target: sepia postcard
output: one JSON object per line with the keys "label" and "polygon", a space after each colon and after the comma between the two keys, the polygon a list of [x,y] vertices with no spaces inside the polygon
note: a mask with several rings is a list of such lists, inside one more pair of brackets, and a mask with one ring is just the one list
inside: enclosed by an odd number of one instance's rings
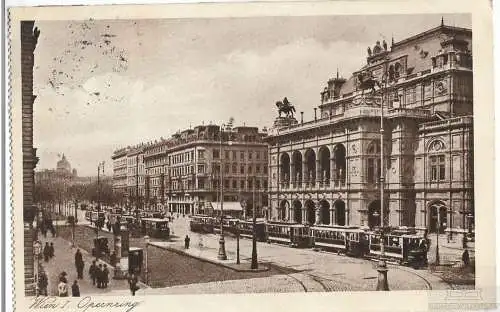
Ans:
{"label": "sepia postcard", "polygon": [[15,311],[256,311],[451,311],[495,309],[497,301],[493,163],[493,56],[491,7],[489,1],[339,2],[299,2],[29,7],[9,8],[10,163],[12,234],[11,269]]}

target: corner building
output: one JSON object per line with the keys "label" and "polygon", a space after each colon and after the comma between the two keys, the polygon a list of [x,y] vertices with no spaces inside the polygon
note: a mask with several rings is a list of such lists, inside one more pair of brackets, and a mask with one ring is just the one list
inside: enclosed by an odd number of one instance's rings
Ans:
{"label": "corner building", "polygon": [[[375,227],[381,225],[380,174],[383,169],[385,183],[384,188],[385,224],[396,227],[404,226],[413,227],[420,231],[428,230],[433,233],[439,228],[451,234],[474,231],[473,109],[472,30],[447,26],[441,22],[440,26],[387,46],[385,41],[369,48],[365,64],[348,79],[337,76],[329,80],[321,95],[321,104],[314,110],[315,120],[298,122],[293,118],[278,117],[266,140],[269,144],[270,165],[270,197],[271,219],[311,224],[346,225]],[[368,89],[362,88],[363,81],[370,76],[382,83]],[[383,121],[384,168],[381,168],[380,155],[381,117]]]}

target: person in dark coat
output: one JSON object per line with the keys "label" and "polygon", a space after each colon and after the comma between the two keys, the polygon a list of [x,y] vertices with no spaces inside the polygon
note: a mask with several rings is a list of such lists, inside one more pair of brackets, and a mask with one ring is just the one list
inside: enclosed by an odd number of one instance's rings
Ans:
{"label": "person in dark coat", "polygon": [[96,271],[97,287],[98,288],[103,288],[103,271],[102,264],[99,264]]}
{"label": "person in dark coat", "polygon": [[52,258],[55,256],[55,251],[54,247],[53,242],[51,242],[49,248],[49,257]]}
{"label": "person in dark coat", "polygon": [[62,271],[59,276],[59,281],[62,282],[66,283],[67,284],[68,282],[67,277],[67,273],[64,271]]}
{"label": "person in dark coat", "polygon": [[462,259],[464,266],[464,267],[468,267],[470,263],[470,258],[469,253],[467,249],[465,249],[462,255]]}
{"label": "person in dark coat", "polygon": [[48,286],[48,278],[46,273],[43,268],[40,271],[38,281],[39,296],[47,296],[48,294],[47,288]]}
{"label": "person in dark coat", "polygon": [[79,287],[78,282],[79,281],[75,280],[71,288],[72,290],[72,296],[75,297],[80,297],[80,291]]}
{"label": "person in dark coat", "polygon": [[116,253],[113,251],[110,256],[110,264],[113,268],[116,264],[117,260]]}
{"label": "person in dark coat", "polygon": [[108,287],[109,279],[109,271],[106,264],[104,264],[102,274],[103,284],[103,288],[107,288]]}
{"label": "person in dark coat", "polygon": [[190,239],[188,235],[186,235],[185,240],[185,249],[189,249]]}
{"label": "person in dark coat", "polygon": [[94,286],[96,285],[97,273],[98,268],[95,260],[93,260],[91,265],[89,269],[89,274],[92,280]]}
{"label": "person in dark coat", "polygon": [[79,249],[77,249],[77,251],[75,254],[75,264],[77,272],[77,277],[78,279],[82,279],[83,278],[83,274],[84,264],[83,257]]}
{"label": "person in dark coat", "polygon": [[132,296],[135,296],[135,294],[138,289],[137,285],[138,281],[137,275],[134,273],[132,273],[129,278],[129,285]]}
{"label": "person in dark coat", "polygon": [[44,261],[47,262],[49,261],[50,255],[50,247],[48,242],[46,242],[46,243],[43,250],[44,257]]}

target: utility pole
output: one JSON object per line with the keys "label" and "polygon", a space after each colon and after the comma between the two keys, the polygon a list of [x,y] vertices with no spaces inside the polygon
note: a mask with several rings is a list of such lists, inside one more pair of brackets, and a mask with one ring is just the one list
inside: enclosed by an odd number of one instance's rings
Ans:
{"label": "utility pole", "polygon": [[136,192],[136,214],[137,222],[139,219],[139,186],[138,177],[139,159],[139,155],[136,155]]}
{"label": "utility pole", "polygon": [[253,178],[253,183],[252,188],[253,186],[252,199],[252,204],[253,221],[252,242],[252,254],[251,265],[251,269],[258,269],[257,254],[256,230],[256,213],[255,192],[255,175]]}
{"label": "utility pole", "polygon": [[223,208],[224,196],[223,173],[223,163],[222,159],[223,155],[222,155],[223,133],[223,129],[224,125],[220,126],[220,146],[219,150],[220,166],[219,165],[220,173],[220,205],[221,203],[220,210],[220,215],[221,219],[220,224],[221,232],[219,242],[218,260],[226,260],[227,258],[226,252],[225,249],[225,242],[223,228]]}

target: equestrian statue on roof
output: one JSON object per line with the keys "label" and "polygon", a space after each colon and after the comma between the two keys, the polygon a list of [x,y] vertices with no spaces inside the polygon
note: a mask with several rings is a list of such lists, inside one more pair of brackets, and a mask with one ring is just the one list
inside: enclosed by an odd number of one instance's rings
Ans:
{"label": "equestrian statue on roof", "polygon": [[293,117],[295,110],[294,106],[288,101],[287,97],[286,97],[282,100],[284,101],[278,101],[277,100],[276,105],[278,108],[279,117],[281,117],[281,113],[285,113],[285,117],[293,118]]}
{"label": "equestrian statue on roof", "polygon": [[365,89],[371,89],[373,95],[375,92],[375,86],[378,86],[378,89],[382,87],[379,81],[376,80],[373,75],[370,71],[366,71],[368,72],[359,73],[357,76],[358,84],[358,89],[359,87],[362,91],[362,95],[363,94]]}

